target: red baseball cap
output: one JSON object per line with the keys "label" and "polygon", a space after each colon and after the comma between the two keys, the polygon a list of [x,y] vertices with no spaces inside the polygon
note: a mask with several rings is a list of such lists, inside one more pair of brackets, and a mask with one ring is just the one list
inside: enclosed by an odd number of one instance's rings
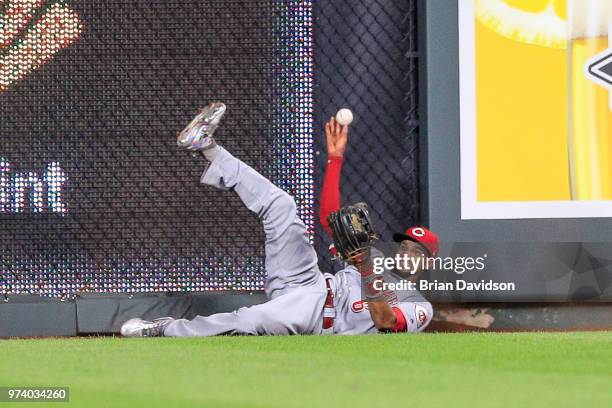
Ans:
{"label": "red baseball cap", "polygon": [[403,233],[397,233],[393,235],[393,240],[396,242],[400,242],[406,240],[410,240],[419,243],[425,247],[428,251],[431,256],[437,256],[439,249],[439,241],[437,235],[432,232],[425,227],[419,226],[414,226],[409,228]]}

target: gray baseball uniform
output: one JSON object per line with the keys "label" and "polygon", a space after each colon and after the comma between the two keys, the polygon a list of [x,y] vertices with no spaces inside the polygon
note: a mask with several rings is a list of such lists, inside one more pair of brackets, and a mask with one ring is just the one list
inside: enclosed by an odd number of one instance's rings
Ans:
{"label": "gray baseball uniform", "polygon": [[[257,214],[262,221],[266,238],[265,247],[266,258],[265,263],[267,274],[265,285],[265,292],[269,300],[262,304],[242,308],[230,313],[221,313],[208,316],[198,316],[191,320],[179,319],[171,322],[164,329],[164,336],[211,336],[225,334],[265,335],[322,334],[323,312],[327,292],[324,275],[318,270],[316,253],[309,241],[306,227],[297,215],[295,202],[292,197],[222,148],[219,154],[202,176],[201,183],[225,190],[233,188],[247,208]],[[333,290],[335,294],[336,317],[333,332],[341,334],[358,334],[376,331],[368,312],[362,313],[354,303],[360,301],[360,277],[356,270],[348,268],[333,276]],[[396,304],[402,310],[408,321],[418,319],[417,305],[423,304],[430,319],[432,307],[420,297],[417,303],[402,303],[398,297]],[[425,328],[426,321],[418,329]]]}
{"label": "gray baseball uniform", "polygon": [[[370,316],[366,301],[362,300],[361,281],[361,276],[355,267],[346,264],[345,268],[333,275],[334,304],[336,313],[336,318],[334,324],[334,334],[355,334],[374,333],[378,332]],[[407,332],[421,332],[429,323],[433,315],[432,305],[416,290],[397,290],[395,291],[385,291],[385,297],[392,307],[399,309],[404,316],[407,324]],[[382,277],[385,283],[397,283],[402,279],[390,270],[385,270]],[[380,251],[373,249],[372,253],[373,257],[383,256]]]}

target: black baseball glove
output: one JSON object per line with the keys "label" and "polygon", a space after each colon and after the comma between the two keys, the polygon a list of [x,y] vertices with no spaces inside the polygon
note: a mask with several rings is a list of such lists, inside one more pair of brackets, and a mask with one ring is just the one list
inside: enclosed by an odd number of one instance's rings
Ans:
{"label": "black baseball glove", "polygon": [[370,218],[367,204],[363,203],[357,203],[357,204],[344,207],[328,216],[328,222],[333,234],[333,238],[335,247],[339,256],[346,261],[350,262],[369,248],[372,242],[376,237]]}

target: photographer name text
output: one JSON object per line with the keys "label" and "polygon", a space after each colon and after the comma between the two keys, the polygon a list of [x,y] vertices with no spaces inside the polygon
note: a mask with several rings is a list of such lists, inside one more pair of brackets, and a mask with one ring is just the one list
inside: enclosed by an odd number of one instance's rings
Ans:
{"label": "photographer name text", "polygon": [[436,280],[432,281],[420,280],[416,282],[405,280],[401,280],[397,282],[391,282],[377,281],[373,283],[376,290],[397,290],[442,291],[516,291],[516,284],[512,282],[496,282],[492,280],[487,281],[483,280],[476,282],[471,282],[460,279],[449,282],[443,282]]}

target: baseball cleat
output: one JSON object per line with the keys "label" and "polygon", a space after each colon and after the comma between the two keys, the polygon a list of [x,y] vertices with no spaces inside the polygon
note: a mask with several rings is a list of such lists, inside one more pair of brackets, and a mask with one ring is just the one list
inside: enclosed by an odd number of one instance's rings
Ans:
{"label": "baseball cleat", "polygon": [[164,318],[159,318],[152,321],[147,321],[140,318],[132,318],[124,323],[121,328],[121,335],[125,337],[156,337],[163,336],[163,331],[168,324],[175,319],[168,317],[162,317]]}
{"label": "baseball cleat", "polygon": [[199,113],[184,130],[179,133],[177,137],[177,143],[179,147],[192,151],[200,151],[205,150],[215,145],[213,135],[219,124],[226,110],[226,106],[222,103],[216,102],[210,104]]}

